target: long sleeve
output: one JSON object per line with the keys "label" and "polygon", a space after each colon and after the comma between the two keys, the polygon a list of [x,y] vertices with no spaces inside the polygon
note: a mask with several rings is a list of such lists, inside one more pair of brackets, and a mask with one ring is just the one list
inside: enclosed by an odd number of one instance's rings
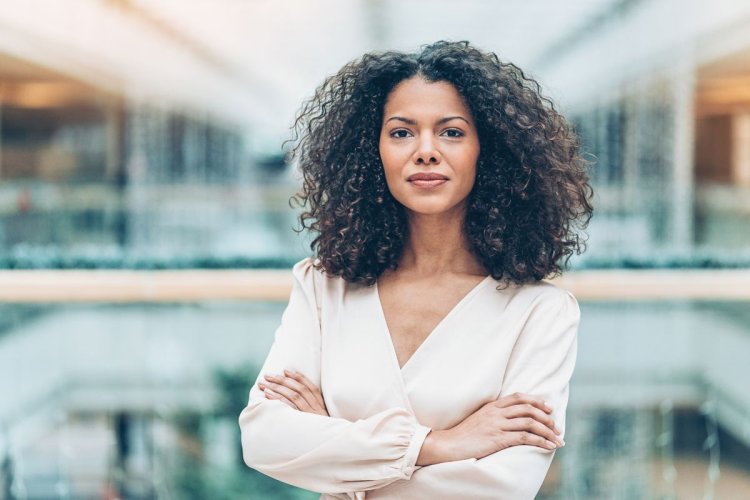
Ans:
{"label": "long sleeve", "polygon": [[[543,297],[533,307],[517,340],[507,366],[501,392],[501,397],[520,392],[542,397],[553,410],[553,417],[562,437],[565,433],[565,417],[569,393],[569,382],[572,376],[577,355],[577,333],[580,320],[580,310],[575,298],[568,290],[560,289],[552,296]],[[422,467],[407,481],[401,481],[367,494],[367,498],[389,499],[428,498],[432,500],[446,500],[458,498],[504,500],[531,500],[537,495],[553,459],[554,451],[531,445],[517,445],[482,458],[448,462]]]}
{"label": "long sleeve", "polygon": [[321,376],[321,333],[314,279],[324,279],[312,266],[312,260],[308,256],[293,267],[294,282],[289,301],[275,334],[274,342],[259,375],[249,393],[249,402],[239,416],[244,461],[250,467],[278,480],[306,489],[323,493],[347,493],[381,487],[400,479],[409,479],[417,468],[415,464],[423,442],[431,428],[419,424],[415,417],[404,408],[391,408],[354,422],[342,418],[330,417],[299,411],[277,400],[268,400],[257,385],[265,374],[281,374],[285,368],[299,371],[320,388]]}

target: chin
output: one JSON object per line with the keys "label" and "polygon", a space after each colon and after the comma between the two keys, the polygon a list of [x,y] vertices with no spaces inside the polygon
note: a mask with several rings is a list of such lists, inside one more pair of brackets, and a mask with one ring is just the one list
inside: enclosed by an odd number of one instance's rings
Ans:
{"label": "chin", "polygon": [[403,204],[408,211],[420,215],[436,215],[449,212],[456,207],[454,205],[450,205],[445,203],[441,203],[436,200],[432,202],[419,202]]}

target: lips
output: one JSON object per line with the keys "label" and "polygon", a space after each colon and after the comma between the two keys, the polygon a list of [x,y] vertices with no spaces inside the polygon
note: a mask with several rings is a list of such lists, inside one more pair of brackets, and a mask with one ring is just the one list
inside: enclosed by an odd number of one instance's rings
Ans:
{"label": "lips", "polygon": [[417,181],[415,180],[424,181],[428,181],[447,180],[447,177],[441,174],[433,173],[417,173],[413,174],[406,179],[409,181]]}
{"label": "lips", "polygon": [[435,173],[419,173],[411,175],[407,179],[411,185],[420,188],[433,188],[441,185],[447,182],[448,178],[443,175]]}

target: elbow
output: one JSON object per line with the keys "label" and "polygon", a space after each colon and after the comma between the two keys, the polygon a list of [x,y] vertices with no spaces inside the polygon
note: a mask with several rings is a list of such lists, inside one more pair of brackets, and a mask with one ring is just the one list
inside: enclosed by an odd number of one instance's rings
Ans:
{"label": "elbow", "polygon": [[256,413],[251,405],[243,409],[239,416],[240,437],[243,461],[249,467],[261,471],[265,459],[263,451],[265,447],[263,440],[262,426],[256,417]]}
{"label": "elbow", "polygon": [[520,481],[517,484],[518,489],[513,498],[534,500],[539,493],[548,473],[557,450],[550,450],[532,447],[533,453],[541,456],[539,462],[537,474],[529,474],[526,481]]}
{"label": "elbow", "polygon": [[289,432],[297,426],[297,419],[290,420],[285,417],[296,417],[302,413],[291,409],[279,401],[267,400],[269,401],[251,401],[240,413],[238,419],[243,460],[247,466],[269,475],[269,471],[277,469],[300,455],[300,450],[295,445],[295,440]]}
{"label": "elbow", "polygon": [[242,454],[243,460],[246,466],[257,470],[259,463],[252,447],[252,439],[249,433],[246,433],[245,430],[241,430],[241,442]]}

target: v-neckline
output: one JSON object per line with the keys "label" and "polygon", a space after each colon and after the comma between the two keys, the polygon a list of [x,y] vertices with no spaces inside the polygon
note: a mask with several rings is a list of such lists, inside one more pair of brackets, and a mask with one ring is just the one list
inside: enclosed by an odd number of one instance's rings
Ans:
{"label": "v-neckline", "polygon": [[402,374],[412,361],[420,352],[424,350],[424,347],[441,327],[478,292],[483,285],[493,277],[490,273],[478,283],[461,298],[443,317],[429,333],[412,354],[406,361],[403,366],[399,366],[399,362],[392,336],[389,329],[379,293],[377,280],[373,286],[375,299],[379,314],[380,319],[382,323],[390,353],[396,368]]}

